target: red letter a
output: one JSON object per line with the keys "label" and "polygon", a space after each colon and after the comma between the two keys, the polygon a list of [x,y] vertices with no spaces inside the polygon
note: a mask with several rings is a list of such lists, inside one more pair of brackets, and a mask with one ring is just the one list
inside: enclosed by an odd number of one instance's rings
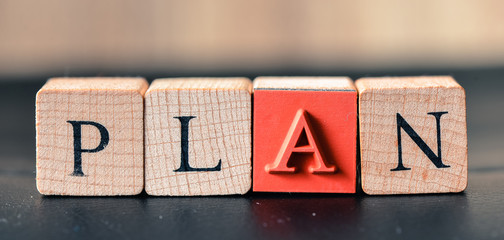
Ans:
{"label": "red letter a", "polygon": [[[318,147],[318,143],[315,137],[312,133],[311,126],[308,120],[308,115],[303,109],[299,109],[296,114],[293,122],[282,145],[274,164],[267,164],[265,168],[268,173],[293,173],[296,171],[295,167],[288,167],[287,164],[292,153],[313,153],[314,162],[309,169],[309,173],[334,173],[336,169],[335,167],[327,167],[324,163],[323,155],[321,153]],[[308,145],[296,147],[296,145],[304,129],[308,141]]]}

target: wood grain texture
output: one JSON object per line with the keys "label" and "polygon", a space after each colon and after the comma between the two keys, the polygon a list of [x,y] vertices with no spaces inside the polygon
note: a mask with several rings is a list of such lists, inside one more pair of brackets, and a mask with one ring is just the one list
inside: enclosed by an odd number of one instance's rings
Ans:
{"label": "wood grain texture", "polygon": [[[356,84],[359,94],[360,139],[361,157],[361,169],[362,189],[369,194],[401,194],[460,192],[467,187],[467,138],[465,92],[463,88],[452,78],[446,75],[438,77],[400,77],[366,78],[357,80]],[[438,154],[436,118],[428,112],[448,112],[440,117],[441,157],[442,163],[450,167],[438,168],[427,156],[405,131],[401,127],[402,161],[404,166],[410,170],[393,171],[398,165],[398,133],[397,114],[400,114],[434,153]]]}
{"label": "wood grain texture", "polygon": [[300,90],[341,91],[354,91],[356,90],[351,79],[347,77],[259,77],[254,80],[254,90]]}
{"label": "wood grain texture", "polygon": [[[36,97],[37,166],[36,171],[37,188],[43,195],[130,195],[139,194],[143,188],[143,96],[149,85],[143,78],[56,78],[50,80],[41,88]],[[82,153],[82,171],[85,176],[73,176],[74,164],[74,137],[73,126],[66,121],[92,121],[103,125],[109,133],[109,141],[103,150],[92,153]],[[81,129],[82,149],[94,149],[100,144],[101,135],[97,128],[89,125],[82,125]]]}
{"label": "wood grain texture", "polygon": [[[145,105],[145,191],[151,195],[190,196],[199,195],[211,195],[244,194],[251,188],[251,89],[252,85],[249,79],[243,78],[187,78],[185,79],[159,79],[154,81],[146,94]],[[181,121],[174,117],[194,116],[189,122],[188,131],[188,164],[194,168],[210,168],[215,167],[221,159],[221,169],[217,171],[196,171],[174,172],[181,167],[182,142],[181,135]]]}

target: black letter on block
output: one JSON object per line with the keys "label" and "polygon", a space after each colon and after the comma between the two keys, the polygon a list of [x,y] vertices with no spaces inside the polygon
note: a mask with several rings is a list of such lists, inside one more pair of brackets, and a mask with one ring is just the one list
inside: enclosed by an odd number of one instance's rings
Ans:
{"label": "black letter on block", "polygon": [[[74,170],[71,176],[84,176],[82,169],[82,153],[85,152],[92,153],[100,151],[104,149],[107,145],[109,141],[109,134],[106,128],[102,125],[98,123],[89,121],[66,121],[71,124],[72,124],[73,128],[74,142]],[[95,127],[99,130],[101,138],[99,145],[93,149],[81,149],[81,125],[90,125]]]}
{"label": "black letter on block", "polygon": [[216,167],[210,168],[194,168],[190,166],[189,161],[189,153],[188,155],[189,146],[188,141],[189,143],[189,121],[194,118],[197,118],[194,116],[182,116],[178,117],[173,117],[178,119],[181,123],[181,164],[179,168],[173,171],[176,172],[201,171],[220,171],[221,169],[221,161],[220,159]]}
{"label": "black letter on block", "polygon": [[428,114],[432,115],[436,118],[437,132],[437,144],[438,154],[437,156],[406,121],[398,112],[397,115],[397,129],[398,151],[398,166],[390,171],[412,170],[411,169],[404,167],[402,160],[402,153],[401,132],[401,128],[405,131],[424,153],[437,168],[446,168],[451,167],[442,163],[441,146],[441,140],[440,119],[442,115],[449,112],[429,112]]}

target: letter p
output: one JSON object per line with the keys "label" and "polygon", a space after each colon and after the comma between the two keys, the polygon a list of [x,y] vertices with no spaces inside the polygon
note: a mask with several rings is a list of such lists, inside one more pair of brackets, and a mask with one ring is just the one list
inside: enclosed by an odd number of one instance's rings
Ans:
{"label": "letter p", "polygon": [[[84,176],[82,169],[82,156],[81,156],[83,152],[92,153],[100,151],[104,149],[107,145],[109,141],[109,134],[106,128],[102,125],[98,123],[90,121],[66,121],[71,124],[73,128],[74,144],[74,170],[71,176]],[[100,134],[100,143],[96,148],[92,149],[82,149],[81,136],[81,125],[90,125],[95,127],[99,130]]]}

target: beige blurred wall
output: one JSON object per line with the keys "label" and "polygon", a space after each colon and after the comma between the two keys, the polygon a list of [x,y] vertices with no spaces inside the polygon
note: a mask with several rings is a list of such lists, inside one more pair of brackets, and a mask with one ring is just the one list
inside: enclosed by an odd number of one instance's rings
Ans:
{"label": "beige blurred wall", "polygon": [[202,0],[158,0],[137,1],[121,0],[92,1],[62,0],[0,0],[0,75],[17,75],[87,69],[118,69],[163,71],[220,70],[239,69],[244,70],[301,67],[309,69],[366,69],[418,67],[475,67],[504,65],[504,1],[492,0],[467,1],[461,0],[425,0],[421,1],[387,0],[383,1],[371,0],[340,1],[258,0],[247,1],[229,0],[216,1]]}

